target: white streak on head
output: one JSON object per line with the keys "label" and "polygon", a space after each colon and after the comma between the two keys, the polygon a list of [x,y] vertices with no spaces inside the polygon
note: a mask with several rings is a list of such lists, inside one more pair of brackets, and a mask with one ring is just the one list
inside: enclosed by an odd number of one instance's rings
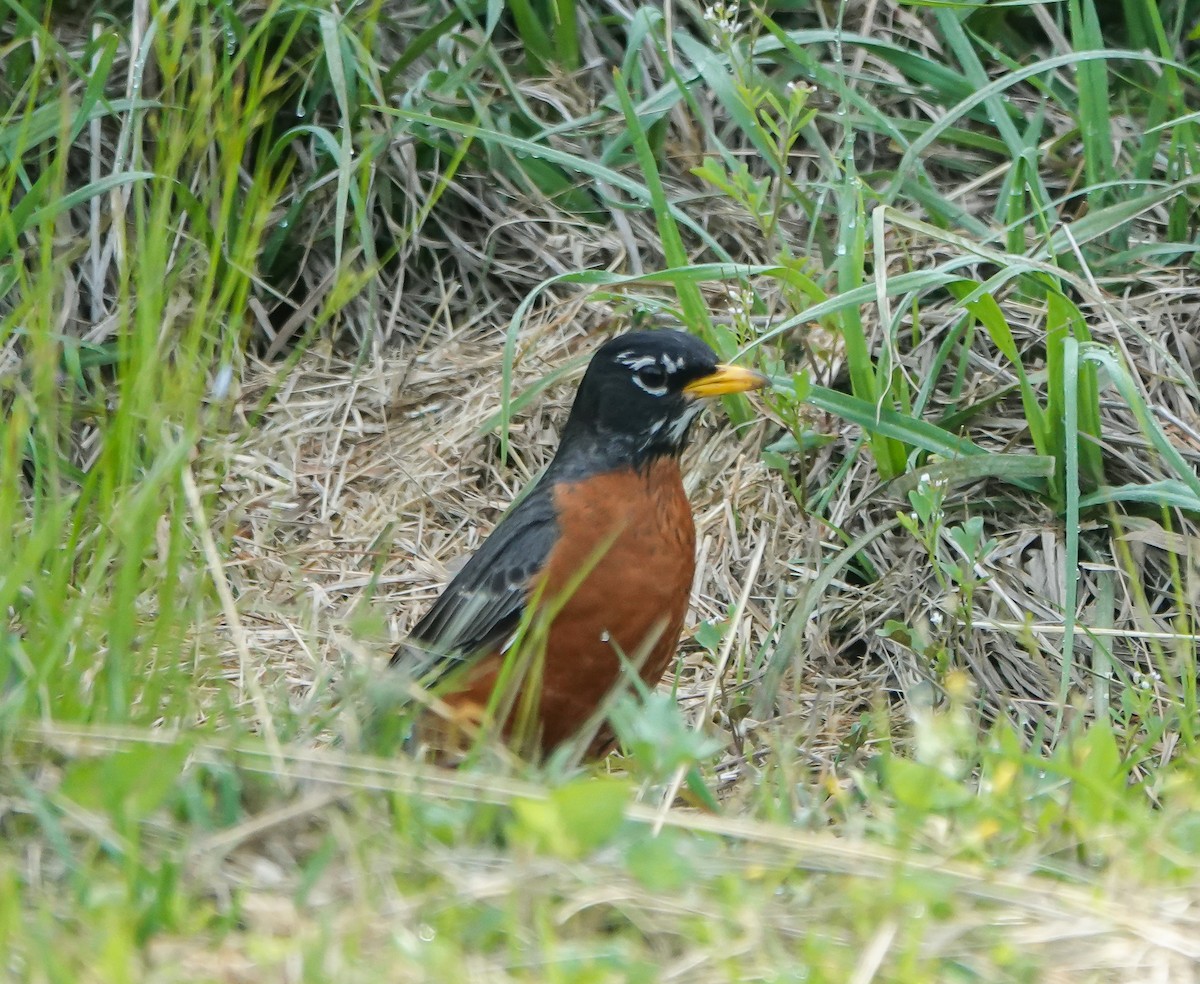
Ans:
{"label": "white streak on head", "polygon": [[673,374],[683,367],[686,361],[682,356],[678,359],[673,359],[669,354],[664,352],[660,357],[663,366],[668,374]]}
{"label": "white streak on head", "polygon": [[656,438],[667,423],[668,417],[664,416],[653,422],[646,431],[646,438],[642,445],[643,450],[644,449],[655,443]]}
{"label": "white streak on head", "polygon": [[672,422],[667,432],[668,438],[673,445],[680,445],[683,441],[690,424],[703,408],[703,404],[698,401],[685,407],[683,411]]}
{"label": "white streak on head", "polygon": [[626,351],[617,355],[616,360],[634,372],[642,369],[654,364],[657,360],[654,356],[646,355],[638,356],[632,351]]}

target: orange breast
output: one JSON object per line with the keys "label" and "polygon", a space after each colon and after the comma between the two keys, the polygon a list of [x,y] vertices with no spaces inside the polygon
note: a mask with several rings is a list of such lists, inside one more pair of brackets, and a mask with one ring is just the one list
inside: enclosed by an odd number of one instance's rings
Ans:
{"label": "orange breast", "polygon": [[[531,672],[522,687],[533,687],[540,747],[547,752],[580,729],[622,677],[622,653],[650,687],[658,683],[673,659],[687,611],[695,564],[695,530],[676,459],[662,458],[641,471],[625,470],[559,486],[555,491],[560,537],[542,576],[540,608],[551,616],[538,686],[536,670]],[[503,661],[498,654],[481,661],[462,692],[447,698],[447,703],[467,717],[487,705]],[[590,750],[599,754],[612,740],[603,729]],[[504,728],[511,732],[516,709]]]}

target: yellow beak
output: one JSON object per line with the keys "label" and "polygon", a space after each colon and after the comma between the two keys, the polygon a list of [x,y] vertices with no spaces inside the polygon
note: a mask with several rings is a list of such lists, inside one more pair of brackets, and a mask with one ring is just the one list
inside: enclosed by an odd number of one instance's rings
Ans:
{"label": "yellow beak", "polygon": [[770,382],[769,378],[754,370],[734,365],[718,365],[714,372],[693,381],[684,387],[683,392],[693,397],[707,398],[759,389],[767,386]]}

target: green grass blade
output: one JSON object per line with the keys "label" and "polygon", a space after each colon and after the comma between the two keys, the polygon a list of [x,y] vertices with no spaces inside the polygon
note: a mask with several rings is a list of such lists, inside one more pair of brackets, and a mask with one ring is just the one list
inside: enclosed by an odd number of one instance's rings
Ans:
{"label": "green grass blade", "polygon": [[[666,261],[670,267],[681,268],[688,264],[689,258],[664,189],[655,159],[636,113],[628,89],[620,72],[616,71],[613,78],[615,88],[641,172],[645,180],[651,207],[654,213]],[[679,296],[685,322],[691,330],[707,334],[711,325],[706,304],[693,281],[680,281]]]}
{"label": "green grass blade", "polygon": [[1055,716],[1056,731],[1061,731],[1067,707],[1075,664],[1074,640],[1078,599],[1079,572],[1080,488],[1079,453],[1080,439],[1078,407],[1079,398],[1078,371],[1081,364],[1079,341],[1069,335],[1062,342],[1063,381],[1062,390],[1063,402],[1064,466],[1062,470],[1065,511],[1064,550],[1062,580],[1064,587],[1063,627],[1064,634],[1058,699]]}
{"label": "green grass blade", "polygon": [[[1112,109],[1109,101],[1107,67],[1105,61],[1086,61],[1080,63],[1076,70],[1079,104],[1078,111],[1086,180],[1090,188],[1115,179],[1112,146]],[[1104,51],[1105,42],[1093,0],[1069,0],[1067,7],[1072,43],[1076,50]],[[1092,204],[1098,207],[1105,204],[1103,194],[1097,194]]]}
{"label": "green grass blade", "polygon": [[[1093,60],[1100,61],[1125,59],[1150,65],[1166,65],[1166,60],[1146,53],[1122,49],[1110,49],[1106,51],[1081,52],[1041,59],[1027,66],[1012,71],[979,87],[970,95],[948,109],[943,116],[910,144],[895,169],[894,177],[880,197],[885,204],[893,202],[916,168],[921,155],[939,140],[943,133],[960,119],[978,107],[990,104],[1002,93],[1027,79],[1063,67]],[[1175,67],[1193,77],[1198,75],[1182,65],[1171,62]],[[1012,146],[1019,147],[1020,141],[1014,130]]]}

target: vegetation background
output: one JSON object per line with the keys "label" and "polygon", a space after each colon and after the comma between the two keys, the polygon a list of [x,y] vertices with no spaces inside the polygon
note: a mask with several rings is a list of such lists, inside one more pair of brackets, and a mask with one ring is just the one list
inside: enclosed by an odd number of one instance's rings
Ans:
{"label": "vegetation background", "polygon": [[[0,963],[12,981],[1184,981],[1200,979],[1200,764],[1196,653],[1200,430],[1197,249],[1200,10],[1194,0],[1026,2],[496,0],[4,2],[0,32]],[[578,370],[603,332],[628,324],[679,323],[774,377],[772,393],[713,413],[688,464],[704,569],[676,674],[658,694],[633,696],[614,710],[626,752],[597,767],[566,755],[535,768],[490,747],[452,774],[408,759],[385,658],[448,574],[549,456]]]}

